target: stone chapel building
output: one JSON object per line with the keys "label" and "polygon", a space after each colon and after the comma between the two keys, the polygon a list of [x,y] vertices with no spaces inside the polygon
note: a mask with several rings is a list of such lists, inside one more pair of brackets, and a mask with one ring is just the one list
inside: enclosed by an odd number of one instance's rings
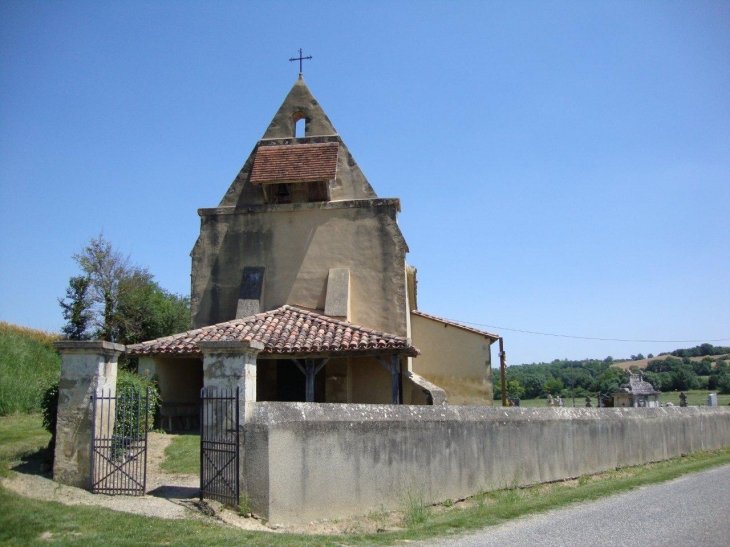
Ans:
{"label": "stone chapel building", "polygon": [[417,308],[416,269],[406,263],[408,246],[396,220],[401,208],[398,198],[379,198],[300,75],[268,127],[217,207],[200,209],[201,231],[192,251],[191,293],[193,330],[127,347],[128,352],[140,358],[140,371],[157,376],[164,402],[196,408],[203,377],[201,341],[247,341],[261,344],[256,360],[255,400],[342,403],[444,404],[445,393],[422,376],[449,376],[491,382],[490,346],[499,337],[421,312]]}

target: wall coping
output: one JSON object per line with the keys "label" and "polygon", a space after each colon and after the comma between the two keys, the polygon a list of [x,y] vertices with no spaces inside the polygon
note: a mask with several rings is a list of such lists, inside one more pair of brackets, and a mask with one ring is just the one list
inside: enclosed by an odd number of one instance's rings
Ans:
{"label": "wall coping", "polygon": [[262,402],[255,402],[251,422],[260,426],[269,427],[283,426],[287,424],[311,424],[331,422],[388,422],[392,424],[414,422],[444,423],[449,422],[475,422],[496,423],[542,421],[626,420],[653,418],[664,416],[685,416],[723,413],[730,422],[730,410],[723,407],[683,407],[635,408],[623,407],[603,408],[567,407],[547,408],[450,406],[349,404]]}
{"label": "wall coping", "polygon": [[89,353],[93,352],[104,353],[122,353],[126,351],[126,345],[100,340],[87,341],[73,340],[54,341],[53,345],[55,349],[62,353]]}
{"label": "wall coping", "polygon": [[202,217],[224,215],[236,215],[257,213],[286,212],[306,210],[321,210],[344,209],[379,207],[395,207],[398,212],[401,210],[399,198],[367,198],[363,199],[351,199],[339,201],[283,204],[248,205],[243,207],[225,206],[214,208],[204,208],[198,209],[198,214]]}

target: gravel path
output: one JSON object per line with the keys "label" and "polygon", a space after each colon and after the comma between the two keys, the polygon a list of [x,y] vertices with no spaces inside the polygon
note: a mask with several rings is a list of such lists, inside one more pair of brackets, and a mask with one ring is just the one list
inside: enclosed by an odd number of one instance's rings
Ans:
{"label": "gravel path", "polygon": [[147,495],[139,497],[121,496],[110,496],[99,494],[92,494],[85,490],[56,483],[48,477],[33,473],[17,472],[2,480],[2,486],[23,496],[46,501],[55,501],[70,505],[93,505],[124,512],[169,519],[195,518],[203,515],[189,509],[189,504],[197,498],[199,490],[199,480],[197,476],[185,475],[172,475],[163,473],[160,466],[164,458],[164,451],[173,439],[169,436],[151,432],[148,441],[148,454]]}

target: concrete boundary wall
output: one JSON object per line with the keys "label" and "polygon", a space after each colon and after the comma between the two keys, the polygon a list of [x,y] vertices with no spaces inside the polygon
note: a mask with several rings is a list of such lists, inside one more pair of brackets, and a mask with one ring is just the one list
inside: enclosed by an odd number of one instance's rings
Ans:
{"label": "concrete boundary wall", "polygon": [[254,511],[275,523],[305,522],[315,519],[364,514],[373,509],[401,507],[405,493],[422,495],[426,503],[459,498],[486,490],[558,480],[620,467],[671,458],[697,451],[719,449],[730,445],[730,412],[721,408],[661,408],[643,409],[428,407],[373,405],[294,403],[256,403],[244,433],[244,488]]}

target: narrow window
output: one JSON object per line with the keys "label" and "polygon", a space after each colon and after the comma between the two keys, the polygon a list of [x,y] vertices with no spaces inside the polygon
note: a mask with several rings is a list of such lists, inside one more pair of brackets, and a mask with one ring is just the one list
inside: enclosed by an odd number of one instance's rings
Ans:
{"label": "narrow window", "polygon": [[303,112],[299,111],[294,113],[292,117],[294,124],[294,138],[301,138],[306,136],[306,118]]}
{"label": "narrow window", "polygon": [[302,119],[297,120],[295,124],[295,138],[301,138],[305,136],[305,128],[306,122],[304,118],[300,118]]}

